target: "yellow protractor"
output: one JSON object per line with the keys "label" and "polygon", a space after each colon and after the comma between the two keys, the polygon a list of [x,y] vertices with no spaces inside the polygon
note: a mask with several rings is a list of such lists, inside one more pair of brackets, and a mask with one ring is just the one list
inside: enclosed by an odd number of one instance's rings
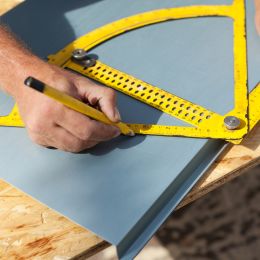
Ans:
{"label": "yellow protractor", "polygon": [[[233,5],[225,5],[193,6],[173,8],[158,10],[136,15],[122,19],[97,29],[78,39],[54,55],[49,56],[49,62],[74,71],[91,78],[133,97],[143,102],[190,124],[195,127],[170,126],[135,124],[129,124],[136,134],[142,134],[180,136],[203,138],[218,138],[228,140],[234,143],[239,143],[248,132],[259,120],[259,116],[257,102],[259,103],[260,98],[258,86],[248,100],[247,85],[247,63],[245,31],[245,7],[244,0],[234,0]],[[235,106],[233,110],[223,116],[168,92],[144,82],[129,75],[104,64],[99,61],[94,61],[88,57],[87,52],[97,45],[117,35],[143,26],[165,21],[187,18],[203,17],[204,16],[218,16],[229,17],[233,19],[234,35],[234,74]],[[14,112],[7,117],[0,119],[0,125],[12,125]],[[17,121],[17,126],[22,122],[17,119],[17,113],[14,114]],[[248,107],[250,99],[250,113],[248,116]]]}
{"label": "yellow protractor", "polygon": [[[195,126],[191,127],[162,126],[154,125],[130,124],[136,133],[164,135],[173,135],[206,138],[217,138],[235,140],[239,142],[244,135],[248,132],[248,121],[247,72],[246,51],[245,26],[245,6],[243,0],[235,0],[232,5],[210,6],[194,6],[157,10],[126,18],[104,26],[80,38],[56,54],[50,57],[50,62],[70,69],[101,82],[107,86],[114,88],[143,102]],[[95,66],[91,67],[80,65],[71,60],[71,53],[77,49],[87,51],[99,44],[121,33],[146,25],[169,20],[197,17],[203,16],[224,16],[231,17],[234,22],[234,51],[235,105],[234,109],[224,116],[219,115],[200,106],[157,88],[108,66],[98,61]]]}

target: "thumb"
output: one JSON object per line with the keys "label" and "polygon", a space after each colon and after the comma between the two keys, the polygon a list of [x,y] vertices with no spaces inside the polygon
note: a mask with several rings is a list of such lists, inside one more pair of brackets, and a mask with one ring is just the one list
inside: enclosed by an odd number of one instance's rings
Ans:
{"label": "thumb", "polygon": [[117,108],[116,101],[116,95],[114,91],[110,89],[106,89],[102,90],[96,89],[94,93],[93,93],[98,100],[98,103],[96,103],[100,108],[102,112],[104,112],[109,119],[113,122],[119,122],[121,121],[121,117],[119,112]]}

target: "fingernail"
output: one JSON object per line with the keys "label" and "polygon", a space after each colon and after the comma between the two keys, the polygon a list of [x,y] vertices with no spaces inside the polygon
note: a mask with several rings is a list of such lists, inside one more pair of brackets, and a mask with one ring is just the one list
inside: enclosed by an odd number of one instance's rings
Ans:
{"label": "fingernail", "polygon": [[133,136],[131,137],[135,136],[135,134],[132,130],[126,135],[129,136]]}
{"label": "fingernail", "polygon": [[116,121],[121,121],[121,116],[117,108],[115,108],[114,111],[114,117]]}
{"label": "fingernail", "polygon": [[121,133],[120,129],[116,127],[114,127],[115,134],[113,136],[114,138],[120,135]]}

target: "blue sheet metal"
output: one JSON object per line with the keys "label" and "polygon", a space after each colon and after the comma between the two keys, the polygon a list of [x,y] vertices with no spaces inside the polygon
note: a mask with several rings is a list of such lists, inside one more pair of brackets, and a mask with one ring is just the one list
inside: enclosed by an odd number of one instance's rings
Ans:
{"label": "blue sheet metal", "polygon": [[[123,137],[101,144],[85,153],[73,154],[50,150],[36,146],[30,142],[24,129],[0,128],[1,150],[0,177],[24,191],[83,226],[91,230],[118,247],[119,256],[123,259],[131,259],[137,254],[179,202],[212,163],[224,146],[223,141],[180,138],[137,136],[133,138]],[[113,39],[95,48],[92,52],[98,55],[101,61],[155,85],[223,114],[233,107],[233,43],[232,20],[227,18],[210,17],[167,22],[139,29]],[[27,0],[26,2],[2,17],[3,21],[41,57],[54,53],[78,37],[105,24],[126,16],[154,9],[197,4],[230,4],[232,0],[163,0],[159,1],[149,0],[134,1],[130,0],[77,0],[73,1]],[[180,121],[164,114],[119,93],[118,104],[124,120],[128,122],[141,122],[167,124],[185,124]],[[260,44],[253,25],[253,1],[248,0],[248,23],[249,85],[251,90],[258,81],[260,73]],[[13,102],[1,92],[0,99],[0,110],[6,112]]]}

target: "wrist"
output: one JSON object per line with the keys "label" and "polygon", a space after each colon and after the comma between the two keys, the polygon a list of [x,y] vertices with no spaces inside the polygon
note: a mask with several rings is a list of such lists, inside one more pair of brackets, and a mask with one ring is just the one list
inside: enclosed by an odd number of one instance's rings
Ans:
{"label": "wrist", "polygon": [[12,96],[17,100],[21,99],[31,91],[28,88],[24,87],[24,81],[27,77],[31,76],[39,79],[44,82],[52,77],[55,70],[55,67],[42,60],[35,55],[30,52],[23,43],[16,39],[14,35],[10,31],[7,27],[0,25],[0,85],[3,89],[6,92]]}
{"label": "wrist", "polygon": [[6,81],[9,83],[7,88],[6,89],[9,94],[16,100],[23,97],[28,91],[28,89],[24,86],[24,82],[27,77],[31,76],[40,80],[44,82],[46,78],[50,77],[54,72],[53,68],[46,62],[37,57],[32,55],[29,55],[20,60],[12,65],[12,75],[9,80]]}

